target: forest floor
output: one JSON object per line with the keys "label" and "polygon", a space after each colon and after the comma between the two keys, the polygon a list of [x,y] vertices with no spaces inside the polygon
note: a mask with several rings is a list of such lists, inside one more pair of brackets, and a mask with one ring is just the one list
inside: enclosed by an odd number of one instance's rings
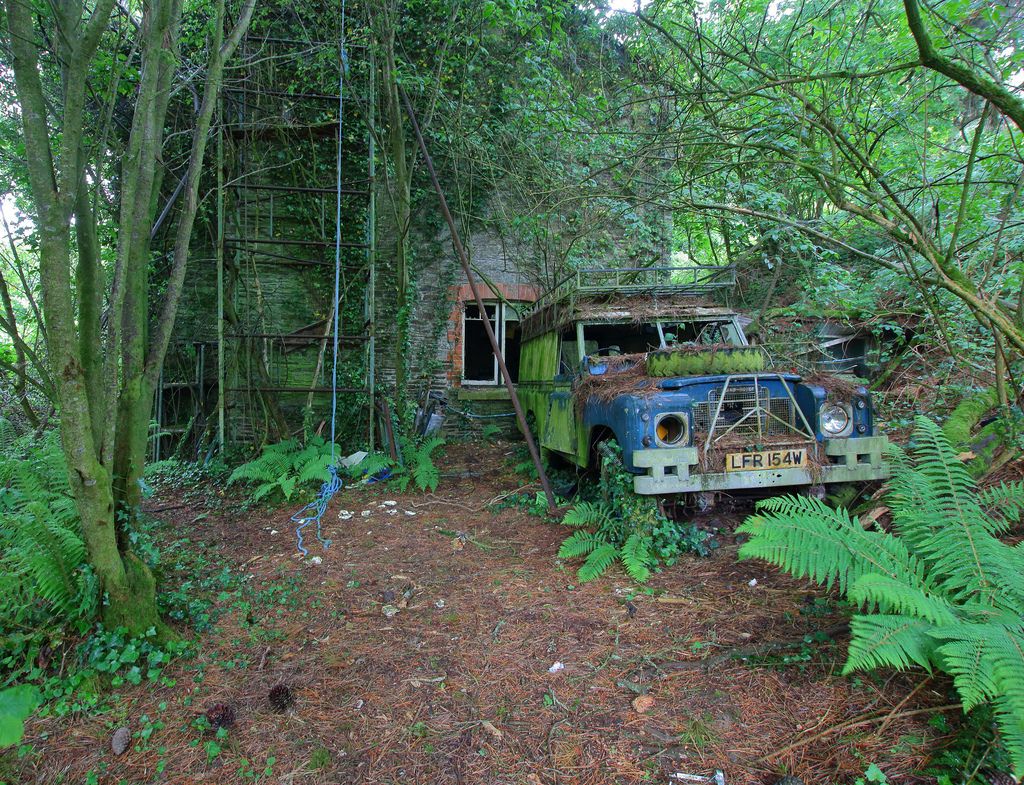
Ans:
{"label": "forest floor", "polygon": [[[788,772],[809,783],[852,782],[874,763],[894,782],[915,782],[937,735],[929,708],[949,703],[943,687],[916,674],[840,675],[846,637],[817,642],[844,617],[832,597],[757,562],[738,562],[732,530],[746,510],[707,515],[701,523],[717,529],[721,546],[708,557],[686,556],[640,588],[616,570],[583,587],[555,555],[568,530],[513,506],[497,510],[492,501],[524,484],[512,471],[514,444],[450,445],[441,464],[445,475],[436,494],[398,493],[388,484],[347,488],[333,500],[325,520],[328,551],[309,536],[310,558],[297,557],[289,508],[246,512],[216,489],[161,494],[148,503],[166,521],[159,538],[170,558],[188,552],[201,573],[182,592],[213,588],[227,566],[235,578],[214,596],[215,625],[201,635],[192,655],[175,660],[164,672],[165,681],[120,687],[103,712],[33,720],[21,780],[40,783],[447,783],[516,784],[677,782],[674,772],[709,776],[721,769],[728,784],[772,783]],[[233,707],[234,725],[217,737],[197,719],[215,702]],[[126,723],[134,732],[133,744],[121,757],[111,754],[111,734]],[[278,714],[266,697],[274,685],[288,684],[295,702]],[[180,580],[171,569],[162,579]]]}

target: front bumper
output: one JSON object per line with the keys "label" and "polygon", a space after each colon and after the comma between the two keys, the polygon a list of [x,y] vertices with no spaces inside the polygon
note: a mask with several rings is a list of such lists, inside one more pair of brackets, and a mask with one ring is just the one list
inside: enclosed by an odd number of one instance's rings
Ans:
{"label": "front bumper", "polygon": [[654,495],[694,492],[737,491],[880,480],[889,478],[889,468],[883,457],[888,439],[883,436],[831,439],[821,444],[828,463],[810,468],[800,468],[702,473],[700,469],[697,447],[635,450],[632,455],[634,466],[645,473],[634,476],[634,489],[637,494]]}

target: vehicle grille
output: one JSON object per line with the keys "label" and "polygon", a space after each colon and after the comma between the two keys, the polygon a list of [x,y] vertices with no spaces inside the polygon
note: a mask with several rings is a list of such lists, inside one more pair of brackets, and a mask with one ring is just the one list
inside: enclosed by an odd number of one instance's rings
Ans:
{"label": "vehicle grille", "polygon": [[[730,384],[726,390],[717,421],[714,425],[716,438],[728,431],[732,434],[747,436],[777,436],[796,433],[794,405],[790,397],[783,392],[773,398],[765,386]],[[710,432],[722,392],[722,388],[714,388],[709,392],[707,401],[693,403],[694,431],[706,434]],[[746,416],[756,408],[757,411]],[[755,398],[755,389],[759,398]],[[737,426],[729,430],[737,422]]]}

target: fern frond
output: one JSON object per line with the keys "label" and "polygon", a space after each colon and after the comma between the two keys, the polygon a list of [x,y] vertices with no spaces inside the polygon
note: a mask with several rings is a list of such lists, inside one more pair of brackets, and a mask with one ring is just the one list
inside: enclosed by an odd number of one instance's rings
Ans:
{"label": "fern frond", "polygon": [[865,574],[877,573],[895,578],[911,576],[916,585],[925,586],[922,566],[907,550],[904,544],[884,532],[866,530],[844,510],[832,510],[823,501],[803,496],[769,498],[758,504],[758,512],[746,520],[736,531],[753,535],[738,551],[741,558],[761,558],[800,578],[808,577],[829,587],[835,584],[845,593],[849,585]]}
{"label": "fern frond", "polygon": [[362,461],[348,469],[349,473],[354,476],[366,475],[373,476],[385,469],[393,466],[394,462],[385,454],[376,452],[367,454]]}
{"label": "fern frond", "polygon": [[265,446],[262,452],[266,455],[289,456],[299,450],[300,446],[298,440],[294,438],[290,438]]}
{"label": "fern frond", "polygon": [[934,635],[938,637],[954,635],[956,639],[942,645],[938,651],[943,660],[944,668],[953,675],[955,686],[966,710],[985,702],[992,702],[1003,742],[1011,758],[1015,772],[1024,771],[1024,634],[1019,627],[1015,629],[994,625],[973,625],[949,630],[936,630]]}
{"label": "fern frond", "polygon": [[958,619],[953,605],[940,595],[930,594],[919,587],[910,585],[904,580],[895,579],[891,576],[869,573],[858,578],[849,588],[848,596],[850,600],[859,605],[865,605],[868,612],[876,609],[881,613],[891,613],[924,619],[936,625],[955,624]]}
{"label": "fern frond", "polygon": [[416,485],[420,490],[432,492],[436,490],[440,480],[440,471],[430,458],[429,453],[419,452],[417,456],[416,460],[412,468],[412,475]]}
{"label": "fern frond", "polygon": [[929,622],[918,618],[896,615],[855,615],[851,621],[851,639],[848,650],[848,659],[842,671],[844,675],[857,670],[871,670],[881,667],[889,667],[899,670],[905,670],[915,665],[931,671],[937,645],[928,633],[932,626]]}
{"label": "fern frond", "polygon": [[993,530],[998,533],[1003,533],[1013,524],[1019,522],[1024,511],[1024,482],[1019,481],[1011,483],[1002,482],[998,485],[993,485],[978,492],[978,501],[980,505],[993,519]]}
{"label": "fern frond", "polygon": [[266,482],[257,487],[250,498],[252,502],[256,502],[280,488],[279,482],[276,481],[272,482]]}
{"label": "fern frond", "polygon": [[557,554],[558,559],[569,559],[582,557],[590,553],[600,546],[607,544],[606,538],[599,534],[586,531],[576,531],[562,543]]}
{"label": "fern frond", "polygon": [[654,563],[654,558],[650,551],[644,538],[639,533],[632,533],[621,547],[619,556],[628,575],[638,583],[644,583],[650,578],[650,566]]}
{"label": "fern frond", "polygon": [[572,528],[599,527],[611,516],[612,512],[608,505],[602,502],[581,501],[574,505],[563,517],[561,523]]}
{"label": "fern frond", "polygon": [[286,499],[290,499],[296,485],[296,477],[291,475],[286,475],[278,478],[278,484]]}
{"label": "fern frond", "polygon": [[606,543],[599,546],[592,551],[577,571],[577,577],[582,584],[600,577],[615,561],[618,556],[618,550],[611,544]]}
{"label": "fern frond", "polygon": [[84,543],[77,533],[47,521],[37,514],[46,512],[38,503],[32,503],[33,514],[10,518],[4,522],[5,528],[12,532],[17,546],[18,558],[27,573],[31,574],[36,594],[44,600],[60,615],[69,617],[73,616],[79,600],[78,569],[84,563],[86,552]]}
{"label": "fern frond", "polygon": [[281,476],[291,471],[292,465],[291,457],[275,449],[280,445],[273,445],[266,448],[261,456],[236,468],[229,477],[228,485],[240,480],[263,483],[272,482]]}
{"label": "fern frond", "polygon": [[317,454],[302,464],[295,466],[298,472],[296,481],[300,484],[305,484],[314,481],[322,483],[328,481],[330,477],[331,456],[328,452],[327,454]]}

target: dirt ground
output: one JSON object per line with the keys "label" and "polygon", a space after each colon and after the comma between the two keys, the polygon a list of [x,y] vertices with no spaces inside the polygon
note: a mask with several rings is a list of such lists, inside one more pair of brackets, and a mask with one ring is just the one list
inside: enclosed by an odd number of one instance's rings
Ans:
{"label": "dirt ground", "polygon": [[[524,484],[512,472],[512,445],[453,445],[441,462],[445,476],[435,494],[398,493],[389,485],[348,487],[334,499],[325,519],[325,532],[334,542],[326,552],[310,536],[311,558],[297,558],[289,507],[273,512],[241,512],[233,502],[202,511],[174,496],[157,499],[176,530],[203,542],[212,567],[248,576],[241,591],[223,593],[219,624],[201,637],[197,656],[176,661],[166,671],[174,686],[145,683],[120,690],[113,712],[32,722],[27,740],[36,751],[24,762],[24,783],[446,783],[517,784],[677,782],[676,772],[708,776],[720,769],[729,784],[773,783],[789,772],[809,783],[852,782],[874,762],[896,783],[916,782],[936,733],[927,722],[931,707],[948,703],[942,687],[912,675],[839,676],[846,639],[774,649],[763,647],[834,628],[842,619],[825,593],[755,562],[737,562],[733,527],[743,510],[707,515],[701,523],[720,529],[720,547],[708,558],[687,557],[653,577],[646,591],[615,570],[584,587],[554,556],[567,530],[517,508],[489,509],[488,502]],[[196,718],[216,702],[230,705],[236,719],[223,739],[196,727]],[[111,753],[111,733],[126,721],[135,734],[131,748],[118,758]],[[288,684],[295,701],[280,714],[270,706],[267,693],[277,684]],[[724,657],[736,647],[766,652],[756,661]]]}

